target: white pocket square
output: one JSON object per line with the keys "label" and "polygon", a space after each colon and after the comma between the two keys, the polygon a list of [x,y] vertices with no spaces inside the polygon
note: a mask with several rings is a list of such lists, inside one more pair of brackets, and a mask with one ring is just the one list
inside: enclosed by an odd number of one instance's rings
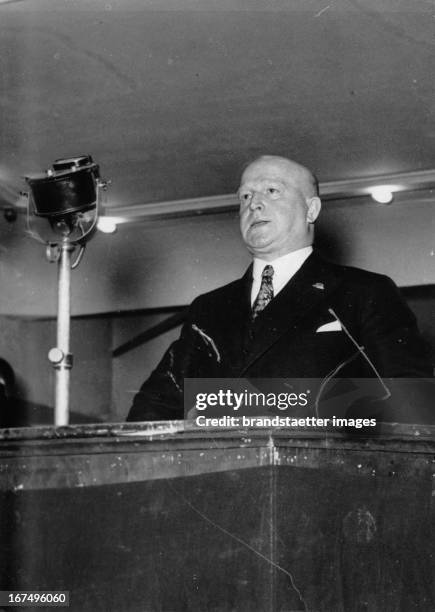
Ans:
{"label": "white pocket square", "polygon": [[342,327],[339,321],[335,320],[334,320],[319,327],[316,331],[316,333],[320,332],[324,332],[341,331]]}

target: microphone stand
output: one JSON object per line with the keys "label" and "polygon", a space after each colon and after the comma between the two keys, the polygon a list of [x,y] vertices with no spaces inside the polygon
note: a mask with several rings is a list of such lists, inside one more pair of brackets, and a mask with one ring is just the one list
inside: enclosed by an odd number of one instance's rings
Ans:
{"label": "microphone stand", "polygon": [[[57,303],[57,345],[49,351],[48,357],[55,370],[55,426],[69,425],[70,376],[70,371],[73,365],[73,356],[70,350],[70,329],[71,307],[71,259],[76,246],[69,241],[68,237],[64,237],[61,244],[57,245],[58,282]],[[47,258],[51,261],[52,246],[47,247]]]}
{"label": "microphone stand", "polygon": [[[70,350],[71,298],[71,270],[77,267],[81,260],[88,240],[92,237],[98,219],[101,190],[106,190],[108,183],[99,178],[99,166],[92,161],[91,156],[82,156],[74,158],[57,160],[43,176],[25,177],[31,189],[28,195],[27,214],[27,225],[29,233],[33,238],[46,245],[46,256],[49,262],[56,263],[58,267],[57,308],[57,323],[56,346],[49,351],[48,358],[55,371],[55,405],[54,422],[55,426],[66,426],[69,422],[70,386],[70,375],[73,364],[73,356]],[[50,239],[44,239],[41,234],[32,230],[32,216],[46,218],[51,226]],[[79,249],[77,257],[72,262],[72,255],[78,245]]]}
{"label": "microphone stand", "polygon": [[[49,351],[48,358],[55,371],[55,409],[54,416],[55,426],[69,425],[70,387],[70,372],[73,366],[73,356],[70,350],[71,298],[71,271],[78,266],[82,258],[86,245],[85,239],[94,231],[98,217],[98,202],[99,188],[104,184],[97,182],[97,202],[91,226],[85,233],[77,218],[71,217],[70,224],[56,223],[57,228],[63,230],[61,243],[47,243],[46,255],[49,262],[57,262],[58,268],[57,309],[57,319],[56,346]],[[75,241],[70,236],[78,226],[82,231],[81,242]],[[72,256],[78,244],[79,252],[73,263]]]}

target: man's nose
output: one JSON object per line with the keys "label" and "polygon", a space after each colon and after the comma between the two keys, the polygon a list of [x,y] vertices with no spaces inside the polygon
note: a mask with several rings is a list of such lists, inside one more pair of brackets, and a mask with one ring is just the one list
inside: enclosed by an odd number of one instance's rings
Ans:
{"label": "man's nose", "polygon": [[262,195],[260,192],[253,192],[251,199],[250,205],[250,209],[253,210],[259,209],[264,207],[264,203]]}

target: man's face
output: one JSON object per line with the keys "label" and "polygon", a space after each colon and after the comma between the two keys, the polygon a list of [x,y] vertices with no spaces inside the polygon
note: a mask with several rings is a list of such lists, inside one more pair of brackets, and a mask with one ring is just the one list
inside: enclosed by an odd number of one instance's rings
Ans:
{"label": "man's face", "polygon": [[243,175],[238,193],[240,202],[240,223],[241,233],[246,246],[253,255],[267,261],[271,261],[287,253],[311,244],[312,236],[307,218],[310,201],[314,198],[307,197],[308,187],[303,174],[298,166],[288,160],[272,159],[261,159],[248,166]]}

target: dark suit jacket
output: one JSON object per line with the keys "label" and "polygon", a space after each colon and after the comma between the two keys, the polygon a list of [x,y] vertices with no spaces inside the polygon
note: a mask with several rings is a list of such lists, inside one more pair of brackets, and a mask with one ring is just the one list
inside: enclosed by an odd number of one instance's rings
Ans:
{"label": "dark suit jacket", "polygon": [[373,372],[352,341],[342,330],[318,332],[320,326],[336,321],[330,307],[359,344],[363,347],[382,377],[430,377],[432,373],[425,344],[419,334],[414,316],[405,303],[395,285],[388,277],[354,268],[331,264],[314,252],[294,276],[257,318],[254,323],[250,324],[250,294],[252,279],[252,266],[240,280],[198,297],[191,305],[179,339],[172,344],[157,367],[136,396],[128,417],[129,421],[183,418],[183,378],[323,378],[340,366],[340,377],[373,377]]}

